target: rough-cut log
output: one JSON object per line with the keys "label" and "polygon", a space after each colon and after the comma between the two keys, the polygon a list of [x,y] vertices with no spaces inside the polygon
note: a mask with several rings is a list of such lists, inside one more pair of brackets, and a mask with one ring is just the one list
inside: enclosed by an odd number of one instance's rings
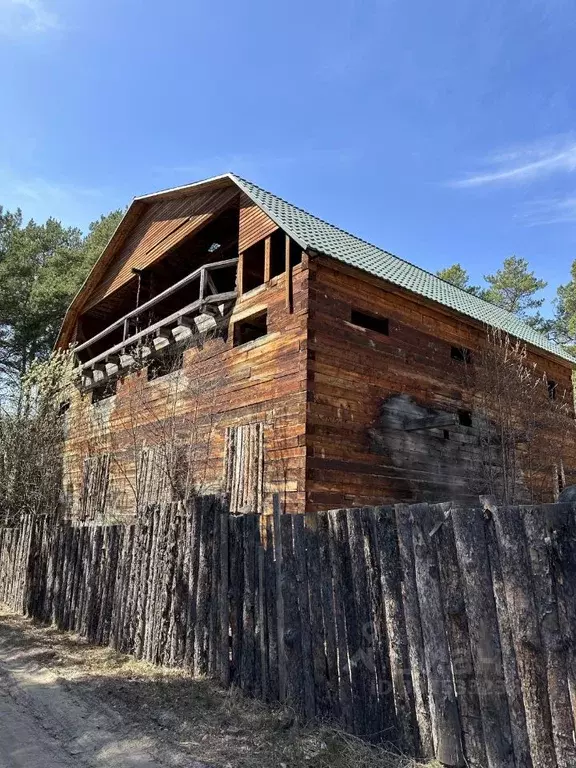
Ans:
{"label": "rough-cut log", "polygon": [[576,527],[569,533],[562,524],[562,512],[556,504],[522,509],[522,515],[527,537],[535,590],[535,599],[544,651],[546,655],[547,675],[553,737],[558,768],[568,768],[576,765],[576,749],[574,743],[574,730],[575,726],[570,699],[567,668],[567,649],[560,628],[559,608],[554,577],[559,576],[558,582],[562,582],[563,574],[557,570],[558,559],[554,547],[560,533],[574,539]]}
{"label": "rough-cut log", "polygon": [[[465,662],[466,685],[469,697],[468,701],[471,718],[467,722],[461,710],[466,746],[474,749],[473,759],[476,764],[497,768],[515,765],[505,678],[503,669],[496,608],[485,536],[485,518],[482,510],[456,508],[451,510],[456,549],[460,566],[460,579],[455,572],[452,581],[455,591],[463,588],[466,607],[466,613],[461,606],[462,629],[470,635],[461,639],[471,647],[475,676],[468,677],[467,658]],[[448,563],[454,560],[449,525],[442,530],[442,559]],[[481,725],[476,719],[479,702],[482,729],[476,730],[476,726]],[[458,682],[459,672],[455,666],[454,673]],[[470,734],[470,738],[466,739],[466,733]]]}
{"label": "rough-cut log", "polygon": [[515,507],[493,509],[493,515],[495,520],[505,592],[524,701],[527,729],[533,763],[539,768],[554,768],[556,763],[547,686],[546,667],[534,597],[534,589],[525,536],[519,509]]}
{"label": "rough-cut log", "polygon": [[303,515],[293,516],[294,555],[296,560],[296,572],[298,592],[298,608],[300,619],[300,632],[302,667],[304,690],[304,710],[306,717],[313,718],[316,712],[314,694],[314,675],[310,620],[310,611],[308,585],[308,578],[306,559],[306,542]]}
{"label": "rough-cut log", "polygon": [[411,509],[413,524],[413,540],[417,591],[419,603],[427,671],[430,689],[432,720],[434,728],[436,758],[446,766],[461,766],[465,765],[461,739],[461,728],[452,677],[451,662],[443,613],[440,578],[436,553],[432,537],[441,519],[426,505],[413,505]]}
{"label": "rough-cut log", "polygon": [[304,685],[300,617],[298,602],[297,567],[293,538],[293,515],[282,515],[281,522],[282,564],[280,587],[282,591],[284,623],[283,630],[283,641],[285,665],[285,684],[286,688],[285,701],[299,713],[304,712]]}
{"label": "rough-cut log", "polygon": [[428,685],[420,611],[417,592],[412,534],[412,526],[410,508],[406,505],[396,505],[395,509],[399,551],[402,574],[402,597],[410,661],[409,666],[414,694],[416,718],[418,726],[420,751],[423,756],[430,757],[434,756],[434,749]]}
{"label": "rough-cut log", "polygon": [[374,583],[373,613],[384,618],[384,625],[378,632],[376,639],[378,646],[376,660],[380,659],[382,696],[385,696],[386,687],[390,678],[396,725],[401,746],[408,754],[417,754],[419,741],[417,730],[415,703],[410,668],[409,648],[402,602],[402,574],[396,527],[395,512],[393,507],[380,507],[373,510],[368,507],[365,511],[367,524],[371,532],[370,541],[370,551],[375,579],[379,579],[380,584]]}

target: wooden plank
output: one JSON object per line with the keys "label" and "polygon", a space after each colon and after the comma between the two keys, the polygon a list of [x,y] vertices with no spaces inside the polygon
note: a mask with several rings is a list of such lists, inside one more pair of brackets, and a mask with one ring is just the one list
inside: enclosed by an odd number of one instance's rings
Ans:
{"label": "wooden plank", "polygon": [[341,523],[338,516],[338,512],[335,510],[328,513],[330,557],[334,595],[334,608],[336,620],[336,641],[338,664],[340,713],[343,724],[350,731],[354,730],[355,724],[351,674],[345,614],[345,591],[344,574],[342,563]]}
{"label": "wooden plank", "polygon": [[431,709],[436,756],[441,763],[448,766],[461,766],[465,765],[461,736],[461,727],[452,676],[450,654],[446,636],[446,630],[443,611],[440,577],[436,553],[431,535],[439,522],[438,516],[427,504],[411,505],[413,543],[417,592],[418,597],[431,704]]}
{"label": "wooden plank", "polygon": [[[560,634],[562,643],[561,647],[565,652],[566,673],[573,719],[576,723],[576,561],[575,506],[566,504],[556,504],[552,506],[544,505],[545,516],[551,550],[551,568],[558,601],[557,611]],[[561,763],[563,759],[561,754],[557,756]]]}
{"label": "wooden plank", "polygon": [[309,615],[314,685],[314,698],[316,714],[321,717],[331,715],[328,690],[327,665],[322,604],[322,586],[319,536],[317,528],[318,516],[314,514],[306,515],[306,523],[304,528],[307,578],[309,594]]}
{"label": "wooden plank", "polygon": [[335,719],[340,717],[338,666],[334,596],[331,561],[330,556],[329,531],[328,517],[326,513],[316,513],[316,534],[318,553],[319,580],[323,630],[324,648],[326,667],[326,689],[316,694],[321,708],[324,701],[325,713]]}
{"label": "wooden plank", "polygon": [[287,671],[286,649],[284,639],[285,626],[284,621],[284,608],[282,582],[283,578],[283,564],[282,560],[283,552],[282,537],[283,533],[281,507],[279,493],[274,493],[273,498],[274,556],[276,580],[275,590],[277,603],[276,605],[277,627],[276,635],[277,641],[278,675],[278,690],[280,702],[285,702],[287,695],[286,675]]}
{"label": "wooden plank", "polygon": [[[351,579],[355,621],[358,631],[358,648],[352,661],[355,665],[353,674],[358,680],[358,688],[361,692],[364,715],[364,734],[373,738],[377,733],[380,739],[383,730],[392,724],[381,722],[374,653],[375,630],[374,625],[375,617],[371,615],[371,593],[367,576],[367,568],[362,517],[362,509],[349,509],[346,513],[347,530],[350,552]],[[350,628],[348,628],[349,640],[350,642]]]}
{"label": "wooden plank", "polygon": [[270,278],[271,270],[271,239],[269,236],[265,238],[264,245],[264,281],[265,283],[269,282]]}
{"label": "wooden plank", "polygon": [[[451,627],[453,664],[467,756],[473,764],[514,768],[515,764],[510,718],[490,564],[485,536],[485,518],[482,510],[457,507],[450,510],[450,519],[438,532],[437,541],[439,558],[449,599],[447,624]],[[474,675],[469,667],[471,651]],[[465,606],[461,604],[463,594]]]}
{"label": "wooden plank", "polygon": [[230,533],[228,508],[226,507],[221,514],[220,535],[220,587],[219,604],[220,614],[219,618],[220,636],[220,667],[219,671],[220,681],[223,686],[228,686],[230,679],[230,643],[229,592],[230,588],[229,575],[229,545]]}
{"label": "wooden plank", "polygon": [[282,593],[283,615],[283,658],[285,662],[285,703],[294,708],[297,713],[305,713],[305,699],[300,617],[298,601],[297,564],[294,548],[293,528],[294,516],[290,515],[283,515],[280,520],[282,553],[282,567],[280,585]]}
{"label": "wooden plank", "polygon": [[434,745],[433,741],[428,682],[424,649],[424,642],[416,579],[414,552],[412,537],[412,525],[410,508],[406,505],[395,505],[396,523],[400,561],[402,569],[402,598],[405,620],[410,662],[407,668],[411,670],[411,674],[419,736],[419,751],[426,757],[434,757]]}
{"label": "wooden plank", "polygon": [[196,674],[204,675],[208,673],[208,642],[210,607],[210,573],[212,541],[211,532],[213,525],[214,513],[214,497],[203,497],[201,501],[202,511],[199,546],[200,546],[199,557],[198,586],[196,608],[196,630],[194,668]]}
{"label": "wooden plank", "polygon": [[296,562],[297,594],[300,623],[300,636],[303,680],[304,688],[304,712],[307,718],[313,718],[316,713],[314,677],[314,669],[310,620],[309,577],[307,570],[306,545],[307,541],[304,524],[304,517],[300,515],[293,516],[292,527],[294,554]]}
{"label": "wooden plank", "polygon": [[230,516],[230,580],[231,586],[230,621],[232,636],[232,675],[231,680],[233,684],[239,686],[241,682],[242,672],[243,640],[243,612],[244,586],[244,516]]}
{"label": "wooden plank", "polygon": [[497,614],[499,635],[502,655],[502,662],[506,688],[515,760],[519,768],[532,768],[532,760],[530,754],[530,746],[527,732],[523,698],[516,658],[503,577],[494,522],[490,514],[488,516],[486,534],[493,588]]}
{"label": "wooden plank", "polygon": [[243,639],[241,677],[241,686],[243,691],[250,695],[254,694],[256,687],[256,677],[255,670],[257,643],[256,634],[256,586],[257,580],[256,547],[256,537],[258,521],[255,515],[250,514],[244,516],[244,527],[243,587],[244,591],[243,602]]}
{"label": "wooden plank", "polygon": [[534,597],[534,590],[525,535],[518,507],[494,508],[492,512],[495,522],[507,604],[524,702],[527,729],[533,764],[539,768],[548,768],[556,765],[547,683],[546,667]]}
{"label": "wooden plank", "polygon": [[267,623],[267,649],[268,677],[267,700],[273,702],[280,700],[278,656],[278,618],[277,613],[278,607],[276,589],[276,566],[274,556],[274,518],[267,515],[265,519],[266,535],[264,558],[265,592],[266,619]]}
{"label": "wooden plank", "polygon": [[195,672],[195,657],[197,614],[197,599],[200,562],[200,541],[202,521],[202,503],[200,498],[196,497],[188,508],[190,519],[188,529],[189,536],[188,543],[190,554],[190,559],[188,583],[188,596],[187,603],[188,607],[186,625],[186,634],[184,658],[184,665],[191,672]]}
{"label": "wooden plank", "polygon": [[[393,507],[378,507],[373,510],[369,507],[365,512],[367,525],[370,532],[370,542],[371,568],[374,574],[372,611],[376,619],[376,659],[385,720],[391,721],[394,712],[398,738],[401,748],[411,755],[419,752],[419,741],[416,719],[416,712],[410,668],[409,648],[402,599],[402,572],[396,527],[395,511]],[[379,628],[381,616],[385,625]],[[392,694],[392,702],[388,701]]]}
{"label": "wooden plank", "polygon": [[242,297],[244,293],[244,252],[239,253],[237,268],[236,291],[238,299]]}
{"label": "wooden plank", "polygon": [[[554,546],[560,535],[568,533],[562,514],[555,504],[522,508],[521,513],[526,533],[534,587],[535,602],[540,625],[540,632],[546,658],[548,694],[550,705],[553,738],[558,768],[568,768],[576,765],[576,748],[574,742],[574,722],[569,690],[566,645],[560,629],[559,604],[557,596],[557,582],[562,582],[567,575],[557,567],[560,561]],[[576,526],[572,527],[572,539],[576,533]],[[575,572],[568,577],[574,578]]]}

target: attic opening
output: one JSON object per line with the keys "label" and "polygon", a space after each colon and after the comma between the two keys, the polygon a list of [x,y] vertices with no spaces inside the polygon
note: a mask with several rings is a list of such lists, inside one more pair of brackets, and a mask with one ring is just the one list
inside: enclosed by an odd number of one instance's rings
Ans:
{"label": "attic opening", "polygon": [[298,243],[287,237],[282,230],[277,229],[267,238],[261,240],[248,248],[243,254],[242,277],[242,292],[245,293],[265,283],[267,279],[271,279],[285,273],[287,256],[291,268],[302,262],[302,250]]}
{"label": "attic opening", "polygon": [[[232,204],[198,230],[169,248],[169,235],[165,237],[167,250],[161,257],[149,263],[134,264],[131,277],[119,288],[88,308],[80,317],[78,323],[77,342],[80,348],[77,354],[79,361],[84,363],[114,349],[117,345],[206,297],[225,295],[230,302],[235,298],[239,226],[239,212],[237,204]],[[214,315],[224,312],[223,303],[214,301],[212,309]],[[123,319],[148,302],[153,303],[136,315]],[[169,330],[178,326],[180,318],[176,317],[167,326]],[[140,252],[139,262],[148,262],[148,253]],[[201,280],[201,267],[207,267]],[[106,279],[105,275],[102,282],[105,291]],[[165,296],[154,302],[165,291]]]}

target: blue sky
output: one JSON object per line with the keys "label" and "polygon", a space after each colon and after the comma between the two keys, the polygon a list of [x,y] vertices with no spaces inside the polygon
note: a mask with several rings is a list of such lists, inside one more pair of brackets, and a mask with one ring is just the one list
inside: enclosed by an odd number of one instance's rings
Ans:
{"label": "blue sky", "polygon": [[127,203],[133,196],[232,170],[336,224],[432,271],[460,260],[477,282],[512,253],[524,257],[550,285],[545,294],[551,299],[559,282],[567,281],[576,248],[576,10],[571,0],[473,1],[469,0],[292,1],[288,3],[172,0],[157,4],[131,0],[0,0],[0,64],[2,75],[0,134],[0,203],[41,220],[51,214],[84,228],[99,214]]}

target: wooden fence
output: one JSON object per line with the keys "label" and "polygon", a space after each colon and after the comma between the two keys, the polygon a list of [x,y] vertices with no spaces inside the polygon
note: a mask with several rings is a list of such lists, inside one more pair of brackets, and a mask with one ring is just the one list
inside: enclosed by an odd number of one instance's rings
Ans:
{"label": "wooden fence", "polygon": [[576,520],[573,506],[561,505],[484,510],[444,505],[418,505],[340,510],[303,516],[229,516],[216,498],[203,498],[186,510],[172,504],[153,509],[137,525],[77,526],[40,519],[26,521],[17,529],[0,529],[0,600],[16,610],[157,664],[185,667],[195,674],[208,674],[269,701],[284,700],[303,715],[336,721],[354,733],[394,742],[414,755],[435,756],[448,766],[563,768],[576,765],[573,716],[576,705]]}

